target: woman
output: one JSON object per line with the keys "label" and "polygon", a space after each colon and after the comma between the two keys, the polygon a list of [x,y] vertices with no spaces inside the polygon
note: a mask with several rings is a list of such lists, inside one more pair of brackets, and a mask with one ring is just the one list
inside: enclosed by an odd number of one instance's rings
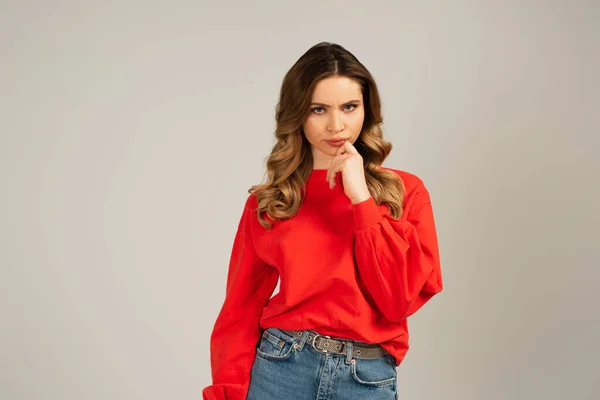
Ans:
{"label": "woman", "polygon": [[[408,349],[407,318],[443,289],[436,233],[429,194],[422,181],[413,174],[381,166],[393,147],[382,138],[380,99],[373,77],[355,56],[338,44],[321,43],[312,47],[293,65],[284,78],[276,113],[276,143],[267,161],[268,182],[250,188],[234,241],[226,283],[226,297],[213,329],[210,345],[213,384],[202,391],[204,400],[397,399],[397,368]],[[271,298],[279,278],[281,291]]]}

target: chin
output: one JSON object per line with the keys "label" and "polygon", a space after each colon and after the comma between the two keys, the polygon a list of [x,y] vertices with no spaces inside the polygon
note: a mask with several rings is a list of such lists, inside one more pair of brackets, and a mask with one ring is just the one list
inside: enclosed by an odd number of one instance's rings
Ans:
{"label": "chin", "polygon": [[331,149],[332,148],[327,148],[322,150],[323,153],[329,155],[327,156],[335,157],[336,153],[336,151]]}

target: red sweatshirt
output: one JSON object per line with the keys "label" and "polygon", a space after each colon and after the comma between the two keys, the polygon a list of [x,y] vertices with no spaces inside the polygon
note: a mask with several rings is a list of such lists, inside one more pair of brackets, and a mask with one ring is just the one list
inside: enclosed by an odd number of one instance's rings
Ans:
{"label": "red sweatshirt", "polygon": [[[290,219],[275,222],[271,230],[262,227],[256,217],[257,200],[253,194],[247,198],[234,241],[227,275],[225,300],[215,323],[210,340],[210,354],[213,384],[203,389],[203,400],[245,400],[257,346],[263,330],[270,327],[293,330],[311,329],[321,334],[380,344],[391,354],[398,366],[408,349],[407,317],[419,309],[435,294],[443,290],[437,238],[429,192],[418,177],[407,172],[381,167],[399,174],[405,185],[404,210],[400,219],[391,218],[386,204],[377,205],[372,197],[353,205],[344,192],[341,172],[336,175],[336,186],[331,190],[326,179],[327,170],[313,170],[306,184],[306,197],[298,213]],[[271,298],[279,277],[281,290]]]}

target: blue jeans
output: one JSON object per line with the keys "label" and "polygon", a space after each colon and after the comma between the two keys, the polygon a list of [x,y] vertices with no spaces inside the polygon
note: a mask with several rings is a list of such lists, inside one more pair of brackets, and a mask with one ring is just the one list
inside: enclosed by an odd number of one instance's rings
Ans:
{"label": "blue jeans", "polygon": [[256,350],[256,356],[252,367],[249,390],[246,400],[397,400],[397,373],[393,357],[387,353],[383,356],[376,359],[359,359],[352,356],[352,350],[350,346],[346,355],[325,353],[313,347],[307,340],[308,332],[317,332],[304,330],[302,336],[294,337],[277,328],[269,328],[264,331]]}

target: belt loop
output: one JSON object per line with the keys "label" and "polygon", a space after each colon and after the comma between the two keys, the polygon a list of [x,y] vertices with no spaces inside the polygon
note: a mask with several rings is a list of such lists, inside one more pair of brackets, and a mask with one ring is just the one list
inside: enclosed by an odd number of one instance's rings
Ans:
{"label": "belt loop", "polygon": [[353,347],[353,342],[351,341],[347,341],[346,344],[347,345],[346,358],[345,362],[346,364],[350,364],[352,359]]}
{"label": "belt loop", "polygon": [[307,340],[310,333],[310,331],[308,330],[303,330],[298,343],[298,348],[301,352]]}

